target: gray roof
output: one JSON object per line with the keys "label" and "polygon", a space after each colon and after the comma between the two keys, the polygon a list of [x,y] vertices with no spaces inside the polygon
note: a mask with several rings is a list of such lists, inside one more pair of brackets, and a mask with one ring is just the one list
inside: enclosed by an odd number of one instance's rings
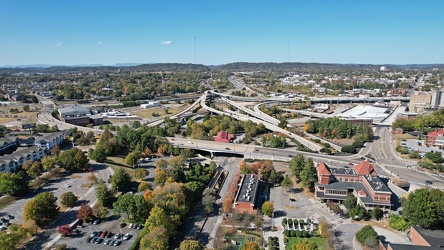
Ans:
{"label": "gray roof", "polygon": [[354,169],[346,166],[342,167],[330,167],[330,172],[334,175],[357,175]]}
{"label": "gray roof", "polygon": [[375,176],[367,175],[368,176],[364,176],[364,177],[373,189],[374,190],[380,192],[387,192],[391,193],[391,191],[382,181],[379,177]]}
{"label": "gray roof", "polygon": [[58,109],[61,114],[66,113],[89,113],[89,109],[86,108],[82,106],[76,105],[74,105],[72,106]]}
{"label": "gray roof", "polygon": [[243,179],[237,199],[237,201],[244,202],[250,202],[253,204],[255,203],[255,199],[257,194],[258,184],[258,178],[256,175],[246,174]]}
{"label": "gray roof", "polygon": [[17,137],[15,136],[7,136],[0,138],[0,145],[3,145],[6,141],[6,143],[10,143],[16,141]]}

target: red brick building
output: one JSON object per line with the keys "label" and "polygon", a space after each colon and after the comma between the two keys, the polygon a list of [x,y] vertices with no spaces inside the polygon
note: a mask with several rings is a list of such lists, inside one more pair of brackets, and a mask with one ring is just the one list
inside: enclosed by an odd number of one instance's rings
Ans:
{"label": "red brick building", "polygon": [[417,250],[422,249],[420,250],[435,249],[444,249],[444,230],[432,230],[424,229],[418,226],[412,226],[407,236],[411,241],[414,245],[388,243],[387,245],[382,245],[384,250],[402,250],[406,249],[411,250]]}
{"label": "red brick building", "polygon": [[234,135],[232,134],[230,134],[225,131],[219,131],[217,135],[214,140],[217,142],[222,142],[227,143],[231,142],[234,137]]}
{"label": "red brick building", "polygon": [[429,132],[427,136],[427,145],[430,146],[436,146],[440,147],[444,146],[444,130],[436,130],[438,131]]}
{"label": "red brick building", "polygon": [[242,177],[240,188],[237,193],[236,198],[234,204],[234,208],[236,213],[241,213],[246,212],[250,214],[256,213],[258,198],[257,200],[259,186],[259,182],[260,178],[258,175],[251,174],[247,174]]}
{"label": "red brick building", "polygon": [[331,200],[337,202],[341,202],[346,199],[348,194],[352,194],[357,198],[357,202],[368,210],[372,210],[376,206],[388,211],[391,207],[391,192],[388,188],[376,174],[375,166],[367,161],[363,161],[352,168],[346,167],[328,167],[323,161],[317,165],[317,171],[318,181],[315,185],[315,196],[324,201]]}

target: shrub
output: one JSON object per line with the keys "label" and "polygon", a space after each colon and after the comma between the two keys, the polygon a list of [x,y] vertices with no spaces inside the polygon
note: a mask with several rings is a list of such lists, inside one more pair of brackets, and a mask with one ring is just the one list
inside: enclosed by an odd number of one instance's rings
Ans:
{"label": "shrub", "polygon": [[284,242],[285,244],[288,243],[289,239],[285,237],[284,238]]}
{"label": "shrub", "polygon": [[315,139],[313,140],[315,143],[319,143],[320,141],[320,139]]}
{"label": "shrub", "polygon": [[287,226],[287,219],[285,218],[283,218],[281,223],[284,228]]}
{"label": "shrub", "polygon": [[393,214],[393,215],[390,216],[390,220],[389,222],[391,227],[399,231],[403,231],[407,230],[410,226],[410,224],[408,221],[401,217]]}
{"label": "shrub", "polygon": [[302,219],[300,221],[299,219],[299,223],[301,224],[301,226],[305,224],[304,220]]}
{"label": "shrub", "polygon": [[291,230],[291,237],[297,237],[297,232],[300,232],[296,230]]}
{"label": "shrub", "polygon": [[308,232],[304,230],[303,232],[302,230],[302,237],[305,237],[303,238],[309,237],[309,236]]}
{"label": "shrub", "polygon": [[300,238],[301,236],[302,238],[302,232],[298,230],[296,232],[296,237]]}
{"label": "shrub", "polygon": [[291,226],[293,224],[293,220],[291,218],[287,220],[288,224]]}
{"label": "shrub", "polygon": [[288,237],[292,236],[291,235],[290,231],[286,229],[283,231],[283,234]]}
{"label": "shrub", "polygon": [[[365,226],[355,234],[356,238],[361,244],[365,244],[365,242],[372,242],[372,240],[367,240],[370,239],[376,239],[377,241],[378,235],[371,225],[367,225]],[[373,246],[369,246],[367,247],[371,247]]]}

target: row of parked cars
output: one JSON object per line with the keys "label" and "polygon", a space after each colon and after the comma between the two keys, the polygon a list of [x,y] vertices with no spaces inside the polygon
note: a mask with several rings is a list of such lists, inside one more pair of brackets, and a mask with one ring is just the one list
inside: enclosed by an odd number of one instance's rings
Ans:
{"label": "row of parked cars", "polygon": [[102,244],[112,246],[119,246],[122,242],[122,240],[128,240],[133,236],[127,232],[124,236],[120,233],[116,233],[112,239],[112,233],[108,231],[104,230],[106,231],[100,231],[102,232],[95,231],[91,233],[87,242],[89,243]]}

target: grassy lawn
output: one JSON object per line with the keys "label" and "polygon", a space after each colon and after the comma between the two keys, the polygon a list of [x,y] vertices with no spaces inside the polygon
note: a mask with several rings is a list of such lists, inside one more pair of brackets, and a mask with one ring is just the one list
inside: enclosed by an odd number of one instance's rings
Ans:
{"label": "grassy lawn", "polygon": [[0,198],[0,209],[2,209],[8,206],[13,203],[17,200],[15,197],[9,195],[5,195],[1,197]]}
{"label": "grassy lawn", "polygon": [[[260,240],[263,237],[260,237],[253,235],[246,234],[242,232],[243,233],[227,234],[225,238],[226,238],[228,246],[227,247],[228,250],[236,250],[240,248],[246,241],[254,241],[256,244],[261,245]],[[236,242],[236,244],[232,244],[235,242]]]}
{"label": "grassy lawn", "polygon": [[326,250],[328,249],[327,246],[325,239],[317,237],[311,238],[301,238],[291,237],[288,242],[285,248],[287,250],[291,250],[293,245],[302,240],[306,239],[313,242],[318,246],[318,250]]}
{"label": "grassy lawn", "polygon": [[118,169],[123,167],[132,178],[134,178],[134,169],[133,169],[125,163],[125,158],[121,157],[107,157],[107,160],[104,162],[108,165],[115,171],[119,170]]}
{"label": "grassy lawn", "polygon": [[[181,105],[170,105],[170,107],[168,107],[168,115],[165,111],[164,107],[156,107],[145,109],[139,110],[132,112],[133,114],[138,116],[143,119],[152,118],[161,118],[173,115],[174,114],[178,113],[189,106],[189,104],[183,104]],[[157,117],[152,116],[153,112],[157,113],[160,115]]]}

